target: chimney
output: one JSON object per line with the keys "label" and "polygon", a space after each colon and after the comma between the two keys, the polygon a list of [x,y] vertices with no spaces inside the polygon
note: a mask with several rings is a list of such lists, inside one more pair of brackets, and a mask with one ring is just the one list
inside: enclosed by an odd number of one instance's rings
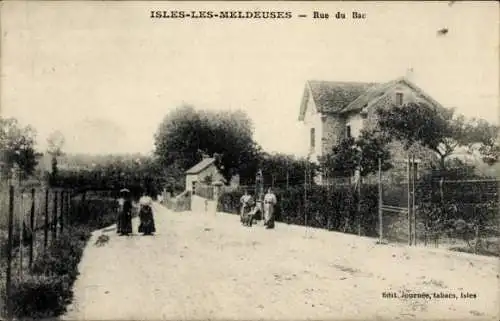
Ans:
{"label": "chimney", "polygon": [[413,67],[408,67],[406,71],[405,78],[411,82],[414,82],[414,71]]}

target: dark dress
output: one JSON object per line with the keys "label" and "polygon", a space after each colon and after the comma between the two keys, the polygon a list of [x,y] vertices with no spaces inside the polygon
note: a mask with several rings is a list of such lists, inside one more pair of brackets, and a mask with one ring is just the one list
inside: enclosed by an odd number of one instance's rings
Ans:
{"label": "dark dress", "polygon": [[119,201],[120,205],[119,214],[118,218],[117,227],[117,232],[120,234],[128,234],[132,233],[132,204],[130,200],[121,200]]}
{"label": "dark dress", "polygon": [[139,233],[144,233],[144,235],[150,235],[156,232],[155,225],[152,208],[148,205],[142,205],[139,213],[140,223],[140,224],[138,229]]}

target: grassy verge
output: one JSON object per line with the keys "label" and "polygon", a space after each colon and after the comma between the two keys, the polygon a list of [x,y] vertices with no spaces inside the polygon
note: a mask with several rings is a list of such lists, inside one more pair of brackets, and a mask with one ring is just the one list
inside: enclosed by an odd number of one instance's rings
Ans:
{"label": "grassy verge", "polygon": [[115,200],[111,198],[102,199],[94,198],[83,200],[77,198],[73,200],[71,218],[71,224],[66,226],[63,232],[56,239],[52,240],[46,250],[37,252],[30,270],[24,262],[22,268],[18,266],[16,257],[18,253],[14,253],[13,268],[12,291],[10,300],[15,318],[21,320],[47,318],[53,319],[65,313],[67,305],[72,301],[73,296],[72,287],[79,273],[78,266],[86,245],[93,231],[110,225],[115,222],[116,214]]}
{"label": "grassy verge", "polygon": [[17,276],[13,279],[13,291],[10,299],[13,307],[13,314],[19,319],[50,318],[58,316],[65,312],[66,305],[70,303],[72,298],[72,286],[78,275],[78,264],[80,260],[87,241],[91,235],[91,231],[87,226],[70,227],[64,232],[49,246],[47,250],[40,255],[34,260],[32,270],[21,277]]}

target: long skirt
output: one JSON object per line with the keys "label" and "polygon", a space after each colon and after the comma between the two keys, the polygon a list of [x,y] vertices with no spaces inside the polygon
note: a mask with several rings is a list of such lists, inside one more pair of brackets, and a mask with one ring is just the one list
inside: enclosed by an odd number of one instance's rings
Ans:
{"label": "long skirt", "polygon": [[264,205],[264,225],[268,228],[274,228],[274,205],[269,203],[265,204]]}
{"label": "long skirt", "polygon": [[130,214],[123,212],[119,214],[117,228],[117,232],[120,234],[128,234],[132,233],[132,218]]}
{"label": "long skirt", "polygon": [[143,206],[140,211],[139,216],[140,220],[140,224],[138,229],[139,233],[143,233],[145,235],[151,235],[151,234],[156,232],[155,225],[152,208],[148,206]]}

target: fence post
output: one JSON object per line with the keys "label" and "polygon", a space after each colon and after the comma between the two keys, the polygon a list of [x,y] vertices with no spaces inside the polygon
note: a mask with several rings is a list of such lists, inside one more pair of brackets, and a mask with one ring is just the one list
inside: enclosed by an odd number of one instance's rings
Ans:
{"label": "fence post", "polygon": [[44,234],[44,250],[46,250],[48,245],[48,237],[49,223],[50,225],[49,218],[49,212],[48,214],[49,209],[48,205],[49,201],[49,190],[48,187],[45,191],[45,209],[44,215],[45,215]]}
{"label": "fence post", "polygon": [[36,235],[35,230],[35,188],[32,188],[31,191],[32,200],[31,205],[30,218],[30,222],[31,236],[29,252],[29,267],[31,268],[33,263],[35,235]]}
{"label": "fence post", "polygon": [[378,158],[378,191],[379,195],[378,200],[378,206],[379,226],[379,243],[382,243],[383,239],[383,222],[382,201],[382,192],[381,171],[381,158]]}
{"label": "fence post", "polygon": [[66,220],[69,226],[70,224],[71,226],[71,191],[70,189],[67,193],[66,201],[66,205],[67,215],[66,214],[67,220]]}
{"label": "fence post", "polygon": [[362,183],[361,172],[359,177],[358,184],[358,196],[357,213],[358,211],[357,218],[357,224],[358,236],[361,236],[361,185]]}
{"label": "fence post", "polygon": [[19,278],[22,279],[23,270],[24,238],[24,222],[25,214],[24,209],[25,211],[24,204],[24,194],[22,190],[20,188],[20,194],[19,192],[20,198],[20,207],[19,234]]}
{"label": "fence post", "polygon": [[408,154],[407,167],[407,198],[408,196],[407,203],[407,214],[408,224],[408,245],[411,246],[412,244],[412,235],[411,208],[411,167],[410,154]]}
{"label": "fence post", "polygon": [[412,205],[413,225],[413,244],[417,246],[417,231],[416,233],[417,227],[416,213],[415,206],[415,189],[417,170],[417,166],[415,160],[415,156],[413,153],[412,158]]}
{"label": "fence post", "polygon": [[52,236],[52,242],[57,239],[57,226],[58,220],[57,213],[58,209],[57,202],[58,202],[57,191],[54,191],[53,202],[53,217]]}
{"label": "fence post", "polygon": [[7,259],[6,282],[6,305],[7,315],[8,321],[12,319],[11,289],[12,273],[12,255],[13,241],[14,207],[14,186],[10,184],[9,191],[9,204],[8,227],[7,254]]}
{"label": "fence post", "polygon": [[306,161],[304,175],[305,173],[304,180],[304,223],[306,231],[306,237],[307,235],[307,189],[308,171],[308,161]]}
{"label": "fence post", "polygon": [[65,193],[62,189],[60,192],[60,200],[59,204],[60,208],[60,220],[59,224],[60,228],[60,233],[62,234],[64,226],[64,199]]}

